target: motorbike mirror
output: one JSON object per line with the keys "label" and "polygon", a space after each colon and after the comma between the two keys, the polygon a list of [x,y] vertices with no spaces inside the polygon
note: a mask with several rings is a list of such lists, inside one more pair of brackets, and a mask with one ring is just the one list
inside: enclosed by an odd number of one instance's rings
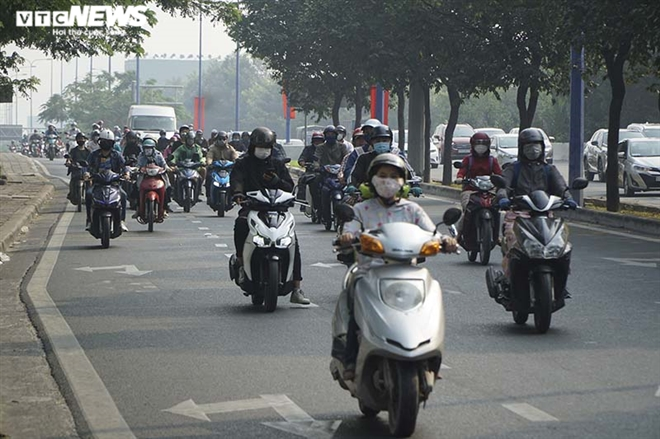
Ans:
{"label": "motorbike mirror", "polygon": [[355,213],[351,205],[344,204],[339,204],[335,209],[335,213],[339,219],[343,222],[348,222],[352,221],[355,217]]}
{"label": "motorbike mirror", "polygon": [[443,219],[442,223],[446,225],[450,225],[454,224],[459,221],[460,218],[462,214],[461,210],[457,208],[448,208],[443,215]]}
{"label": "motorbike mirror", "polygon": [[286,163],[290,163],[291,162],[291,158],[287,158],[289,157],[286,158],[282,160],[284,164],[285,163],[286,165]]}
{"label": "motorbike mirror", "polygon": [[500,188],[498,189],[505,188],[507,187],[506,182],[502,176],[498,175],[491,175],[491,181],[495,187]]}
{"label": "motorbike mirror", "polygon": [[66,154],[62,157],[66,159],[70,158],[69,154]]}
{"label": "motorbike mirror", "polygon": [[461,169],[462,167],[462,162],[460,161],[454,161],[453,163],[453,167],[456,169]]}
{"label": "motorbike mirror", "polygon": [[588,180],[585,178],[580,177],[573,180],[571,187],[571,189],[576,190],[580,190],[586,188],[588,185]]}

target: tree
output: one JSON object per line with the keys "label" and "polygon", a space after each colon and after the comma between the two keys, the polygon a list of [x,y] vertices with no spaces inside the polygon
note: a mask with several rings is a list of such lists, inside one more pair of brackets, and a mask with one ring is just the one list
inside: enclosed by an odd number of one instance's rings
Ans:
{"label": "tree", "polygon": [[61,94],[56,94],[51,96],[47,102],[41,105],[41,110],[38,115],[38,120],[43,123],[50,122],[65,122],[69,120],[67,103]]}

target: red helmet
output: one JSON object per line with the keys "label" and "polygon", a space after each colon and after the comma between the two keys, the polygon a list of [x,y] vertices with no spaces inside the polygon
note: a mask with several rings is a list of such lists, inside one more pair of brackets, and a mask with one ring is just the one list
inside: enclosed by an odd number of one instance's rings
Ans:
{"label": "red helmet", "polygon": [[491,140],[487,134],[482,132],[476,132],[470,139],[470,143],[473,148],[476,144],[481,144],[489,146],[491,145]]}
{"label": "red helmet", "polygon": [[353,131],[352,138],[355,139],[359,137],[364,137],[364,134],[361,128],[357,128]]}
{"label": "red helmet", "polygon": [[312,135],[311,139],[314,140],[314,139],[325,140],[323,133],[316,131],[317,132],[313,132]]}

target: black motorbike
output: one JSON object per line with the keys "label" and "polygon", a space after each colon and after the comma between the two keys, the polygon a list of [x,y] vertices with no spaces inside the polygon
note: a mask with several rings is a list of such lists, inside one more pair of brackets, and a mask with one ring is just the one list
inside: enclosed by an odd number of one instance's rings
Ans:
{"label": "black motorbike", "polygon": [[341,165],[335,164],[333,165],[327,165],[323,166],[321,174],[322,178],[321,193],[321,200],[323,216],[322,221],[327,231],[333,229],[337,232],[339,224],[339,220],[335,213],[336,207],[342,202],[343,196],[343,186],[339,179],[338,175],[341,169]]}
{"label": "black motorbike", "polygon": [[122,235],[121,220],[121,204],[120,175],[108,169],[101,171],[93,176],[92,201],[90,234],[101,241],[102,248],[108,248],[110,240],[118,237]]}
{"label": "black motorbike", "polygon": [[139,173],[139,169],[137,166],[137,155],[132,154],[125,158],[125,164],[129,172],[130,179],[122,180],[121,183],[122,188],[126,194],[129,209],[134,210],[137,208],[139,198],[139,189],[137,186],[137,180]]}
{"label": "black motorbike", "polygon": [[176,180],[174,194],[174,200],[183,208],[186,213],[190,212],[191,208],[196,204],[200,193],[200,187],[201,177],[197,170],[202,165],[199,161],[195,161],[190,159],[186,159],[182,162],[177,163],[177,167]]}
{"label": "black motorbike", "polygon": [[[76,206],[78,212],[82,212],[82,207],[85,201],[85,195],[91,181],[83,179],[84,174],[87,172],[88,162],[84,160],[81,160],[77,162],[72,161],[68,165],[71,176],[72,188],[70,201]],[[67,159],[71,157],[67,154],[63,157]]]}
{"label": "black motorbike", "polygon": [[[509,277],[491,267],[486,272],[486,283],[490,296],[507,310],[512,312],[515,323],[526,324],[529,314],[534,314],[534,321],[537,332],[546,333],[550,326],[552,313],[564,307],[565,303],[567,278],[570,270],[570,260],[572,247],[568,240],[568,230],[563,219],[553,215],[553,211],[564,210],[568,208],[566,201],[559,197],[548,195],[545,191],[537,190],[528,195],[515,196],[510,199],[512,210],[523,212],[515,220],[513,231],[517,239],[511,249],[503,241],[502,252],[509,255]],[[579,190],[584,188],[589,184],[585,178],[577,178],[572,185],[572,189]],[[505,187],[505,180],[498,175],[490,178],[497,187]]]}
{"label": "black motorbike", "polygon": [[294,190],[297,202],[301,205],[301,210],[307,217],[311,219],[312,223],[320,223],[321,219],[319,208],[319,206],[315,206],[313,200],[312,191],[317,190],[314,184],[314,182],[317,178],[319,174],[312,165],[306,167],[305,175],[304,173],[298,180],[298,184]]}

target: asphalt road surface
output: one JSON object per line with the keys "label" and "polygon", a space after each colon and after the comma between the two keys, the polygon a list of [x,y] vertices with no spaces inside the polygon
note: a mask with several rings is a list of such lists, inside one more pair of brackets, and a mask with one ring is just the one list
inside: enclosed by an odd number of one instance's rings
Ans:
{"label": "asphalt road surface", "polygon": [[[308,306],[291,305],[285,296],[271,315],[255,309],[228,277],[228,257],[233,251],[234,208],[226,218],[219,218],[202,202],[185,215],[180,208],[150,234],[134,220],[127,221],[130,230],[105,249],[84,230],[84,213],[73,213],[73,206],[62,216],[42,264],[56,258],[51,274],[40,279],[83,351],[63,334],[69,353],[89,359],[68,372],[91,403],[83,408],[89,416],[105,419],[124,418],[127,428],[105,431],[111,437],[172,438],[279,438],[307,437],[365,438],[388,436],[387,417],[383,412],[374,420],[362,419],[355,400],[330,377],[331,318],[345,268],[337,264],[330,243],[334,235],[295,212],[303,262],[303,289],[314,304]],[[425,408],[420,409],[415,438],[659,438],[660,426],[660,241],[578,226],[570,227],[574,253],[568,288],[573,296],[564,309],[553,315],[552,326],[546,335],[537,335],[532,324],[517,326],[503,308],[488,297],[484,280],[485,267],[467,262],[466,255],[444,255],[429,259],[426,264],[443,288],[447,323],[445,361],[447,365]],[[418,201],[437,222],[451,202],[427,196]],[[65,176],[61,158],[51,162],[41,160],[53,175]],[[490,263],[499,265],[501,258],[496,250]]]}

